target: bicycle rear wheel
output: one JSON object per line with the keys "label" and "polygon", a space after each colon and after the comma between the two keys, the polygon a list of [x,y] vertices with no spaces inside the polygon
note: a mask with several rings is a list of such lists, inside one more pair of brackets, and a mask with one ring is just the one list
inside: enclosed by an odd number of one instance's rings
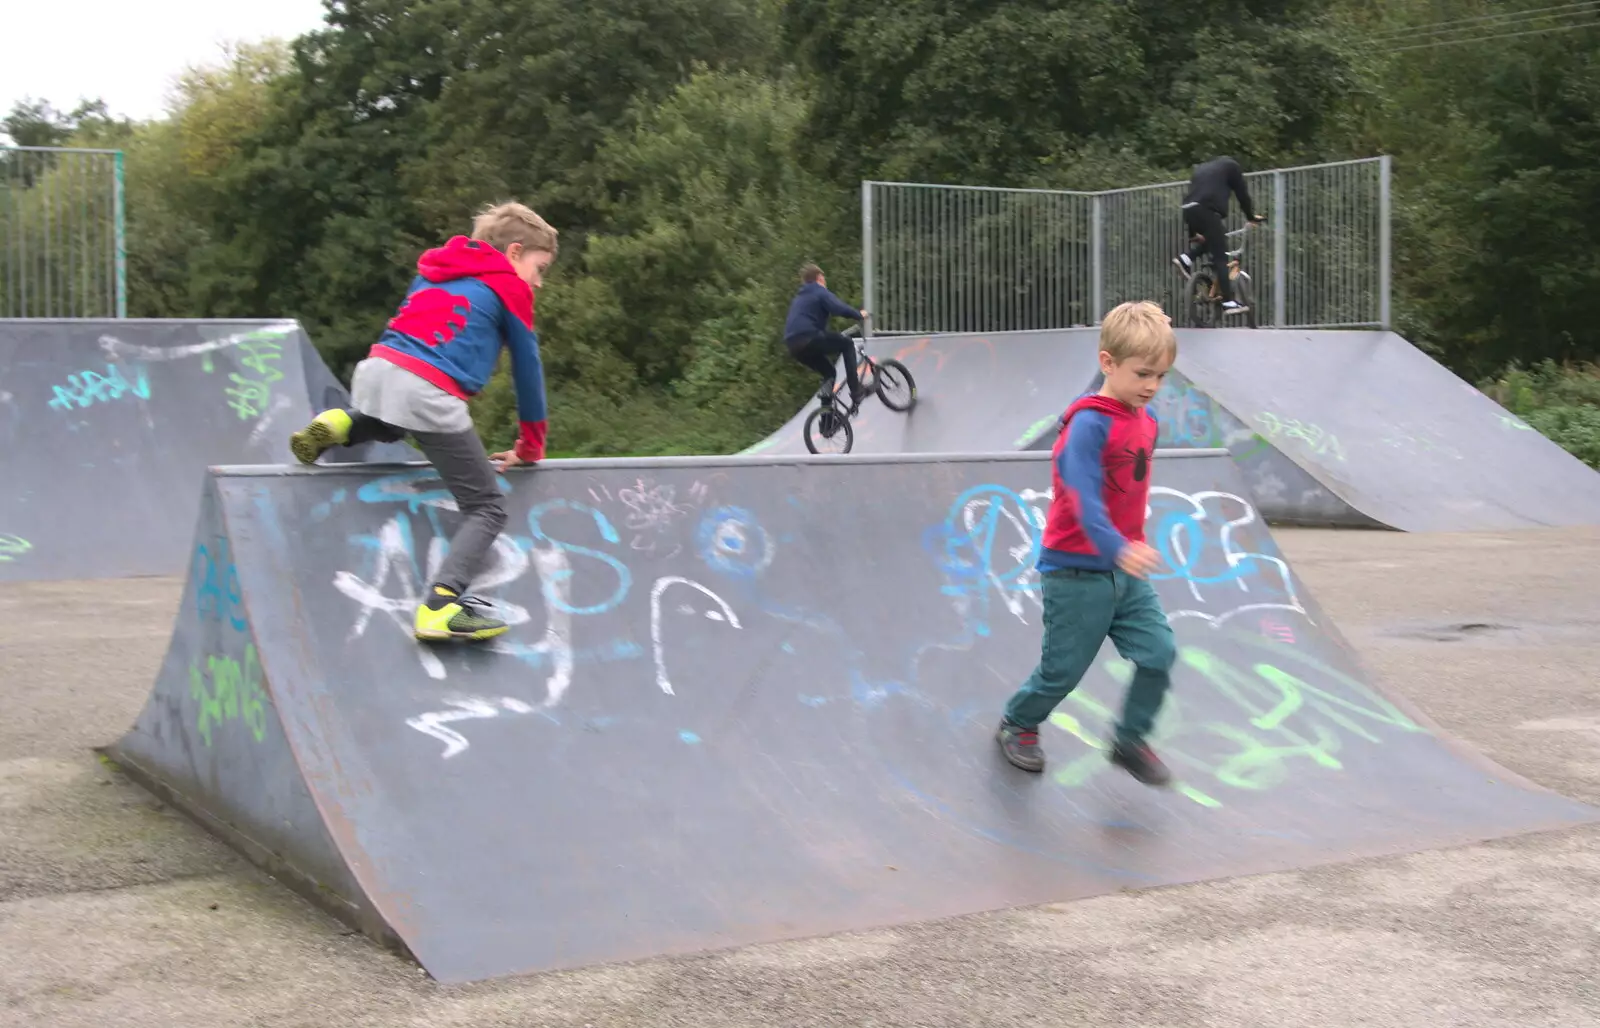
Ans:
{"label": "bicycle rear wheel", "polygon": [[914,379],[910,371],[903,363],[891,358],[876,363],[876,371],[874,375],[878,396],[889,409],[898,412],[908,411],[916,402],[916,388]]}
{"label": "bicycle rear wheel", "polygon": [[827,403],[812,411],[803,425],[803,437],[810,453],[848,453],[853,445],[853,429],[849,418],[837,408]]}

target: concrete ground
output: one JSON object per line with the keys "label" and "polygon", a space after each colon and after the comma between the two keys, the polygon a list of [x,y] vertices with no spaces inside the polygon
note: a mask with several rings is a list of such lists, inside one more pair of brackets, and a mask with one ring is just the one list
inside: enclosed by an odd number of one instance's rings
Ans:
{"label": "concrete ground", "polygon": [[[96,760],[89,747],[117,738],[138,712],[162,656],[182,583],[170,580],[0,586],[0,1026],[159,1028],[242,1026],[573,1026],[970,1026],[994,1024],[1132,1026],[1562,1026],[1600,1023],[1600,827],[1539,834],[1481,845],[676,959],[446,989],[316,910]],[[1304,579],[1374,670],[1449,730],[1513,770],[1570,796],[1600,804],[1600,587],[1600,529],[1460,536],[1280,531],[1277,536]]]}

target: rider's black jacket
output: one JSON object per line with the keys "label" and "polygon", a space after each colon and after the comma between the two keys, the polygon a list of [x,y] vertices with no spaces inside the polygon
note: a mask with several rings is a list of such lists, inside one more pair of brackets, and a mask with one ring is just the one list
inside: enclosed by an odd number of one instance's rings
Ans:
{"label": "rider's black jacket", "polygon": [[1184,204],[1197,203],[1226,218],[1228,212],[1230,191],[1237,197],[1246,218],[1253,218],[1255,214],[1241,167],[1233,158],[1225,156],[1214,158],[1195,167],[1183,200]]}

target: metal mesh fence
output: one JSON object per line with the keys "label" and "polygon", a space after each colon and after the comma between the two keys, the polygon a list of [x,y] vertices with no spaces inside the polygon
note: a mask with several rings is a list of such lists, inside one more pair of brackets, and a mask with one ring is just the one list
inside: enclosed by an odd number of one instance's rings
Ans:
{"label": "metal mesh fence", "polygon": [[126,317],[122,155],[117,151],[66,148],[0,147],[0,318],[63,318]]}
{"label": "metal mesh fence", "polygon": [[[1152,299],[1181,317],[1187,300],[1184,281],[1171,261],[1187,244],[1179,207],[1186,183],[1177,182],[1092,193],[865,181],[862,185],[865,298],[876,333],[994,332],[1071,327],[1097,323],[1106,310],[1125,300]],[[1389,159],[1381,158],[1258,172],[1246,175],[1253,201],[1270,218],[1265,226],[1244,236],[1241,264],[1251,277],[1257,318],[1261,325],[1287,328],[1385,326],[1389,323]],[[1237,210],[1229,219],[1230,230],[1244,224]]]}

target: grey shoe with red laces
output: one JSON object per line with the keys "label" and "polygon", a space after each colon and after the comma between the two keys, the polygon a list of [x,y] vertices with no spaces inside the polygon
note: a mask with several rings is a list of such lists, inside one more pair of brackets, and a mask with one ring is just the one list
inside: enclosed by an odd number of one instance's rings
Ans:
{"label": "grey shoe with red laces", "polygon": [[1003,718],[998,728],[996,737],[1003,754],[1010,763],[1023,770],[1031,772],[1043,771],[1045,760],[1036,730],[1024,728]]}

